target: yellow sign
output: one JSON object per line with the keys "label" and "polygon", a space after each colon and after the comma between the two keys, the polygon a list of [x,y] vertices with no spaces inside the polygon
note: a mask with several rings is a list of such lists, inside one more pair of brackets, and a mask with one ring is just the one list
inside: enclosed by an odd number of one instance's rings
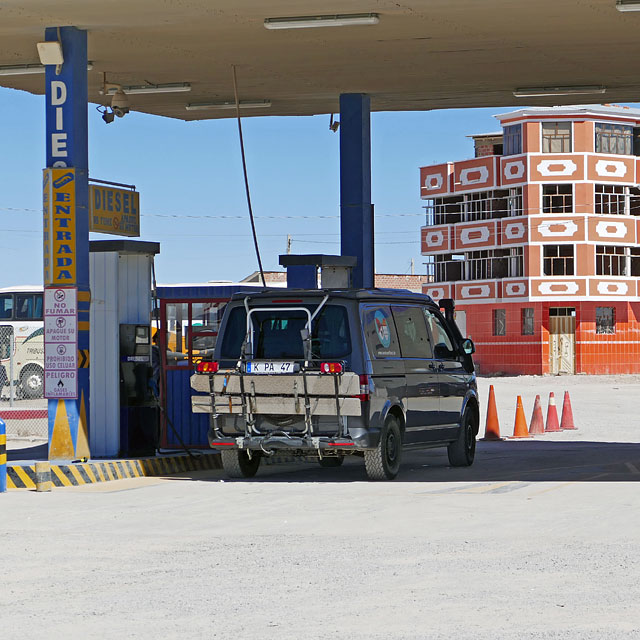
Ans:
{"label": "yellow sign", "polygon": [[140,237],[140,220],[139,193],[131,190],[91,184],[90,189],[90,218],[89,231],[133,237]]}
{"label": "yellow sign", "polygon": [[44,172],[43,186],[44,195],[43,200],[44,222],[44,285],[72,285],[76,283],[77,258],[76,253],[76,233],[75,170],[71,168],[46,168]]}

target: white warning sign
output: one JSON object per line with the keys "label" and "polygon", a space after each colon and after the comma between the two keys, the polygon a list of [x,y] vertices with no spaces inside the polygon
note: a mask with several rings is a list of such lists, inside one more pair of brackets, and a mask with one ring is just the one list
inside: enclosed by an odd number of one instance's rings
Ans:
{"label": "white warning sign", "polygon": [[78,397],[77,384],[77,289],[65,287],[48,287],[44,292],[45,389],[44,397],[54,399],[74,399]]}

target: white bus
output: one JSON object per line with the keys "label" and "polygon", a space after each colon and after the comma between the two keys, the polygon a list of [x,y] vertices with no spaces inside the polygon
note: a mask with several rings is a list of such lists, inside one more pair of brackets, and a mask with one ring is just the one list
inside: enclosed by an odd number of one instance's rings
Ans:
{"label": "white bus", "polygon": [[19,286],[0,288],[0,396],[5,396],[12,377],[18,396],[24,398],[35,398],[42,397],[44,384],[44,344],[43,311],[43,286]]}

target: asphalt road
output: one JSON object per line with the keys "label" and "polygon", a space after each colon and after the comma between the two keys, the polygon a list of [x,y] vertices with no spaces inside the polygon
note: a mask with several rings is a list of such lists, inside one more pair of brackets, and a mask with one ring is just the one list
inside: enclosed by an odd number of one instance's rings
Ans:
{"label": "asphalt road", "polygon": [[526,388],[525,407],[528,419],[533,394],[570,386],[578,430],[529,440],[478,443],[476,463],[469,469],[449,469],[444,449],[408,453],[397,481],[367,483],[362,460],[348,460],[341,469],[324,469],[309,463],[263,466],[255,480],[228,481],[218,472],[128,480],[56,490],[49,494],[16,491],[0,496],[0,548],[4,584],[0,589],[0,626],[3,636],[131,638],[368,639],[640,639],[640,417],[637,412],[638,379],[495,379],[503,433],[512,428],[515,394]]}

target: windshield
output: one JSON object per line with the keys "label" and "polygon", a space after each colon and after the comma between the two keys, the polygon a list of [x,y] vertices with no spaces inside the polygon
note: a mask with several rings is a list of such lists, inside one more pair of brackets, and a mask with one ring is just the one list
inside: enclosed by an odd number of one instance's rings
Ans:
{"label": "windshield", "polygon": [[[300,332],[306,325],[307,315],[300,311],[287,311],[276,307],[268,311],[255,312],[251,315],[254,331],[255,352],[253,356],[260,359],[304,359],[304,347]],[[334,305],[325,305],[312,324],[312,359],[335,359],[347,357],[351,351],[351,346],[347,313],[345,307]],[[220,358],[238,360],[246,331],[246,313],[244,307],[237,307],[230,312],[222,341]],[[312,313],[316,306],[308,306]]]}

